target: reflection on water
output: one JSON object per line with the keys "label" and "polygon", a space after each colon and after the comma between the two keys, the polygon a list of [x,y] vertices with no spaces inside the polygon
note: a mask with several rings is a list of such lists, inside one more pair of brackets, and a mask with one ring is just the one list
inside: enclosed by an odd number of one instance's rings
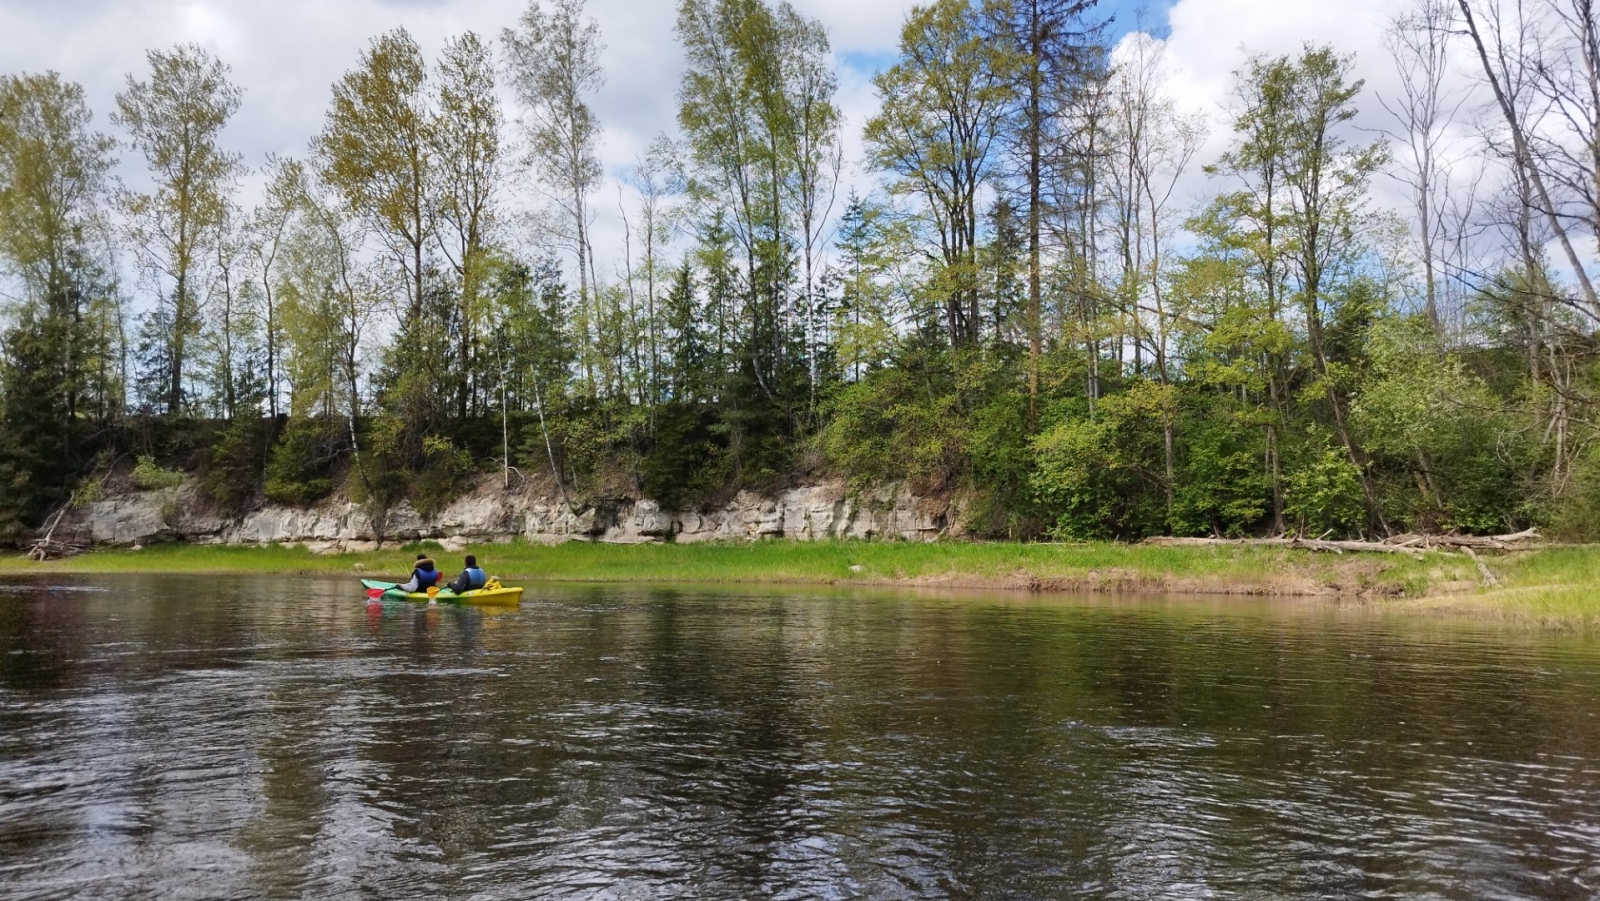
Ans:
{"label": "reflection on water", "polygon": [[1044,603],[1019,599],[633,589],[532,589],[518,612],[365,603],[350,580],[119,578],[0,592],[0,894],[8,898],[149,897],[734,898],[1591,898],[1600,890],[1600,646],[1578,638],[1376,618],[1313,607],[1279,609],[1203,602]]}

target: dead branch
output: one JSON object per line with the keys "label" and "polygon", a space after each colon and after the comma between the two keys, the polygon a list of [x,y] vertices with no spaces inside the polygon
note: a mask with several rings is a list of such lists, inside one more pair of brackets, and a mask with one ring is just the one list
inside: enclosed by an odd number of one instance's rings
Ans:
{"label": "dead branch", "polygon": [[1463,546],[1460,551],[1473,561],[1480,575],[1484,588],[1490,588],[1498,587],[1500,583],[1471,547]]}
{"label": "dead branch", "polygon": [[1424,549],[1412,546],[1391,545],[1380,542],[1285,538],[1232,539],[1176,537],[1151,537],[1142,542],[1147,545],[1177,547],[1235,546],[1278,547],[1335,553],[1356,552],[1399,554],[1418,556],[1424,553]]}
{"label": "dead branch", "polygon": [[1378,553],[1418,555],[1430,550],[1458,549],[1464,551],[1470,549],[1505,551],[1528,547],[1522,543],[1539,537],[1536,530],[1530,529],[1519,533],[1495,536],[1428,535],[1405,534],[1380,541],[1327,540],[1293,537],[1237,539],[1179,537],[1151,537],[1142,542],[1148,545],[1176,547],[1237,546],[1279,547],[1335,553]]}
{"label": "dead branch", "polygon": [[1490,550],[1502,551],[1512,549],[1513,545],[1533,540],[1540,537],[1536,529],[1529,529],[1522,532],[1493,536],[1433,535],[1419,535],[1411,534],[1396,536],[1386,539],[1386,543],[1398,546],[1420,544],[1426,547]]}

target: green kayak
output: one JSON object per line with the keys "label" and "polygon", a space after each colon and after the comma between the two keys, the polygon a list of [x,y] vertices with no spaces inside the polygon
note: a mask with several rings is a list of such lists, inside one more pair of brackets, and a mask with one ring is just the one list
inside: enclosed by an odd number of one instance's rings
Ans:
{"label": "green kayak", "polygon": [[503,587],[494,582],[482,589],[469,591],[459,595],[447,588],[438,589],[433,595],[419,592],[409,593],[400,591],[396,583],[362,579],[362,583],[369,598],[376,600],[429,602],[434,601],[440,603],[494,605],[518,605],[523,591],[522,587]]}

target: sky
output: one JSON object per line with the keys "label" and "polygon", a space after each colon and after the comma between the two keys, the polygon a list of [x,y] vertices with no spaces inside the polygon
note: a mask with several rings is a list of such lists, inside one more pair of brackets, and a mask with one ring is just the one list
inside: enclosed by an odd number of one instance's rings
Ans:
{"label": "sky", "polygon": [[[145,74],[144,51],[187,41],[198,42],[232,67],[234,79],[245,91],[242,107],[223,137],[254,168],[270,154],[300,156],[320,126],[332,83],[352,67],[372,36],[399,25],[408,28],[432,58],[448,37],[469,29],[491,37],[514,23],[526,0],[0,0],[0,73],[54,70],[84,86],[99,129],[116,134],[107,117],[128,73]],[[1216,121],[1199,161],[1213,160],[1227,144],[1224,110],[1234,72],[1251,52],[1294,53],[1306,42],[1327,43],[1356,57],[1356,73],[1369,82],[1358,126],[1376,132],[1389,124],[1373,92],[1393,96],[1394,72],[1380,40],[1396,0],[1101,0],[1100,12],[1114,16],[1113,36],[1141,29],[1165,40],[1174,93],[1182,106],[1204,112]],[[597,199],[597,243],[620,245],[617,181],[656,133],[674,131],[675,98],[682,60],[672,33],[676,0],[589,0],[589,12],[601,25],[608,82],[593,102],[604,128],[601,156],[610,178]],[[873,178],[859,168],[861,128],[876,106],[870,80],[874,71],[892,62],[909,0],[791,0],[796,8],[826,25],[838,60],[847,166],[846,187],[869,188]],[[1197,173],[1182,188],[1196,200],[1207,189]],[[129,159],[121,170],[130,183],[139,183],[138,165]],[[1378,186],[1388,202],[1400,202],[1398,186]],[[247,183],[242,199],[248,207],[258,185]]]}

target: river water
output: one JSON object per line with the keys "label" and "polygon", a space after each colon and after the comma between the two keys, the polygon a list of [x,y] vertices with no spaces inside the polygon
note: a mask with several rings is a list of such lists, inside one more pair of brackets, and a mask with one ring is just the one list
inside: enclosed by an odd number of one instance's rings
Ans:
{"label": "river water", "polygon": [[353,580],[119,577],[0,588],[0,898],[151,898],[1594,898],[1600,888],[1600,642],[1581,636],[1382,615],[1293,602],[1053,599],[752,589],[534,588],[514,611],[365,603]]}

